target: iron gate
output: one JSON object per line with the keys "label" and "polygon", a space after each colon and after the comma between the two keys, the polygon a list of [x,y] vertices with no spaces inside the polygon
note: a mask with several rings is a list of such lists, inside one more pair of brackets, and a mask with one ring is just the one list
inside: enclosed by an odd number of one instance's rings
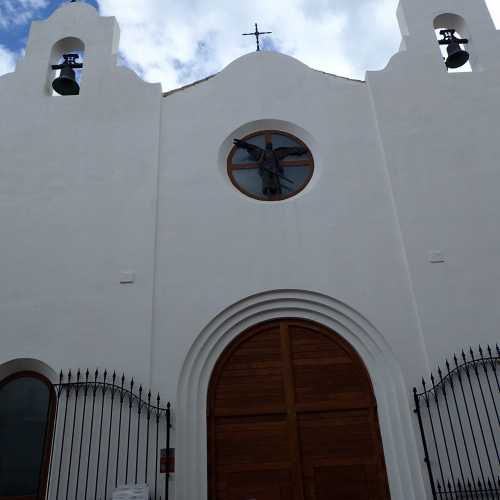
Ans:
{"label": "iron gate", "polygon": [[170,450],[171,406],[169,402],[162,408],[159,394],[155,396],[139,387],[135,390],[134,380],[126,381],[125,374],[118,378],[115,372],[109,377],[107,370],[101,373],[97,370],[92,374],[87,370],[84,374],[79,370],[74,377],[70,370],[65,377],[61,371],[59,383],[55,384],[56,404],[47,487],[47,499],[54,500],[69,499],[80,500],[107,500],[117,485],[147,483],[150,488],[150,500],[169,499],[169,471],[160,472],[160,450]]}
{"label": "iron gate", "polygon": [[471,347],[467,354],[462,351],[460,357],[453,355],[453,364],[446,360],[444,372],[438,366],[437,377],[431,374],[429,383],[422,379],[422,393],[414,388],[415,413],[417,414],[424,452],[424,459],[429,477],[433,499],[500,499],[500,460],[498,444],[500,440],[500,389],[498,369],[500,365],[500,351],[497,344],[495,351],[488,346],[485,352],[480,346],[476,353]]}

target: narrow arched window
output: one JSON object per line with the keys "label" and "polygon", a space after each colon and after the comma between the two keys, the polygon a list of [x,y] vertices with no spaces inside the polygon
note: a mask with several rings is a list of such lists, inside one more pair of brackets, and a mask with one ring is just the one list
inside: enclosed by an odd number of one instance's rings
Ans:
{"label": "narrow arched window", "polygon": [[33,500],[45,497],[45,492],[55,405],[54,391],[50,381],[38,373],[32,372],[21,372],[10,376],[0,382],[0,499],[5,500],[23,497],[23,500]]}

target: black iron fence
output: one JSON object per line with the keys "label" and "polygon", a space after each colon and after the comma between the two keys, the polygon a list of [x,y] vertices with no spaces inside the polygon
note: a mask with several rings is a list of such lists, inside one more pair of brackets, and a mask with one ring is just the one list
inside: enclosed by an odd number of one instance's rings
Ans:
{"label": "black iron fence", "polygon": [[57,399],[47,485],[47,499],[52,500],[105,500],[110,498],[113,490],[120,485],[145,483],[149,485],[150,500],[169,499],[169,464],[164,464],[164,472],[160,466],[160,454],[163,448],[166,457],[170,448],[171,411],[170,402],[162,408],[160,396],[145,392],[142,387],[135,388],[134,380],[127,381],[124,375],[117,377],[116,373],[109,375],[107,371],[91,373],[87,370],[84,374],[80,370],[74,376],[70,370],[66,376],[61,372],[59,383],[54,386]]}
{"label": "black iron fence", "polygon": [[433,499],[500,499],[500,460],[498,443],[500,442],[500,386],[499,381],[500,361],[500,352],[498,344],[494,350],[488,346],[485,351],[480,347],[476,352],[471,348],[468,353],[462,352],[460,356],[453,355],[453,362],[445,361],[445,371],[438,367],[437,377],[431,374],[430,383],[422,378],[422,392],[414,388],[415,411],[417,415],[421,434],[425,462],[429,477]]}

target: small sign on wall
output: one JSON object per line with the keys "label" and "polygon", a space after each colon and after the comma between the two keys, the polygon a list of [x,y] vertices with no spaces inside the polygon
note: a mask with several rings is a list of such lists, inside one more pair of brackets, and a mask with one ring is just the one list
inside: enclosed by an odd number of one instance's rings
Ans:
{"label": "small sign on wall", "polygon": [[161,449],[160,458],[160,473],[175,473],[175,448],[169,448],[167,454],[167,449]]}

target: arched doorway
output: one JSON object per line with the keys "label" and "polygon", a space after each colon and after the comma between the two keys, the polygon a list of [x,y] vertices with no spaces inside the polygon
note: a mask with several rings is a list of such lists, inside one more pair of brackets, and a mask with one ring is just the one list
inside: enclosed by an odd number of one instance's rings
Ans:
{"label": "arched doorway", "polygon": [[54,388],[48,379],[36,372],[23,371],[12,374],[0,381],[0,500],[35,500],[45,498],[50,449],[55,411],[55,399]]}
{"label": "arched doorway", "polygon": [[350,345],[329,329],[312,322],[291,319],[271,321],[254,326],[236,338],[221,355],[211,377],[208,398],[208,471],[210,500],[384,500],[389,498],[388,487],[377,417],[376,404],[369,376],[361,359]]}

